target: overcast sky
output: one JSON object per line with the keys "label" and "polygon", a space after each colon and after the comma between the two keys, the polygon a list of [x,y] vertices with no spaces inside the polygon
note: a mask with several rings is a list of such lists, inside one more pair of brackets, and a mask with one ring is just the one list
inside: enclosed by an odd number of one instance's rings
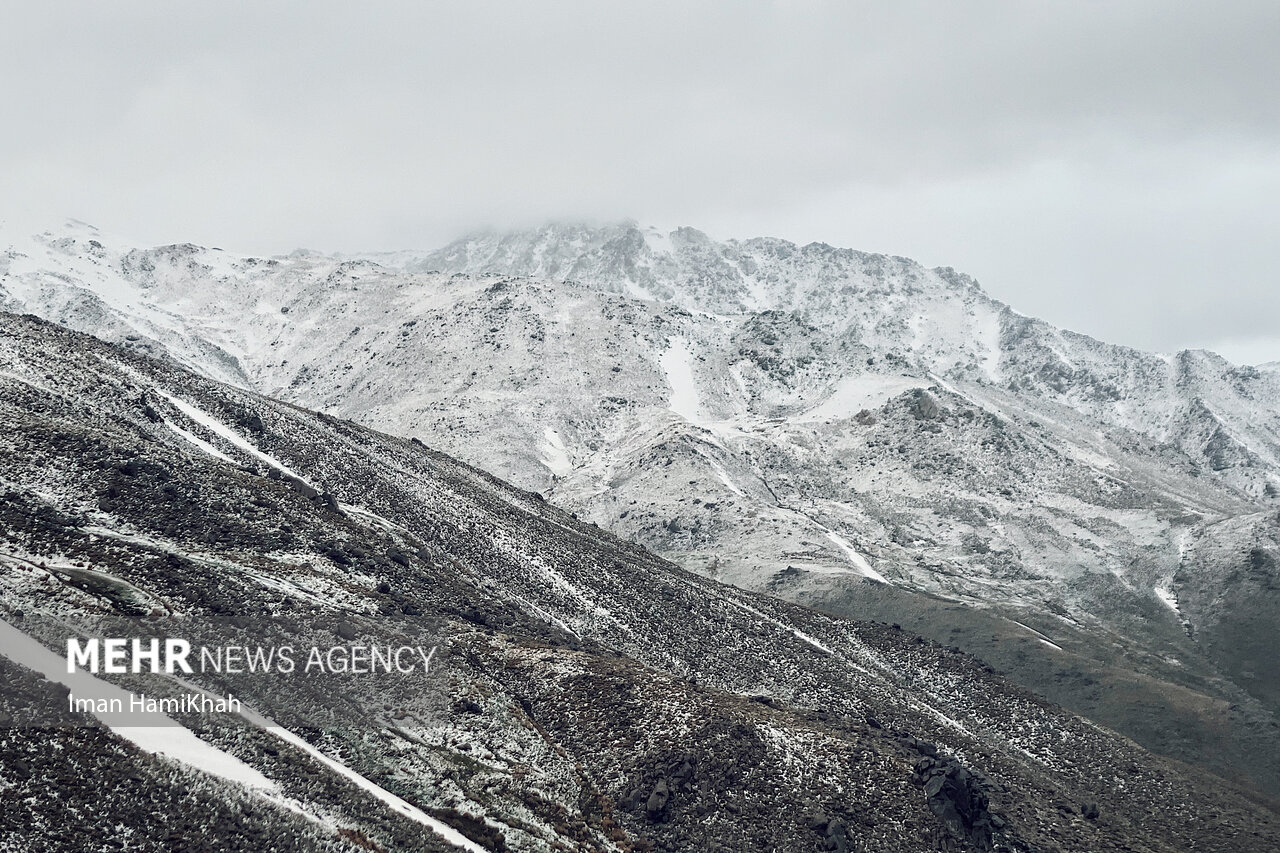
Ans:
{"label": "overcast sky", "polygon": [[891,253],[964,270],[1018,310],[1112,341],[1166,351],[1205,345],[1247,363],[1280,358],[1280,3],[1273,2],[835,2],[375,2],[42,2],[9,4],[0,23],[0,219],[39,224],[70,215],[140,243],[188,241],[248,252],[432,248],[477,227],[515,227],[556,219],[693,225],[719,238],[769,235]]}

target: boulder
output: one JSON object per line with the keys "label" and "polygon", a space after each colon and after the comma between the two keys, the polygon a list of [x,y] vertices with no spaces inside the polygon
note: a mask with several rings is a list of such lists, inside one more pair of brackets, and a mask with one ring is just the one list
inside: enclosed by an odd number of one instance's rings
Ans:
{"label": "boulder", "polygon": [[928,392],[921,390],[917,390],[910,406],[910,413],[918,420],[935,420],[941,417],[942,412],[938,401]]}
{"label": "boulder", "polygon": [[664,778],[658,782],[649,796],[646,805],[646,813],[649,818],[656,821],[662,819],[670,799],[670,790],[667,782]]}

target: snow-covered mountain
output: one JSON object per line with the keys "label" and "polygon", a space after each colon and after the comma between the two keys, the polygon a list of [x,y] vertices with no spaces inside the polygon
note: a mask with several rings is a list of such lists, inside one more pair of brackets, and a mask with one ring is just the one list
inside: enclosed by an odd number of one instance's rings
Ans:
{"label": "snow-covered mountain", "polygon": [[[1111,425],[1127,427],[1209,459],[1216,471],[1261,464],[1273,470],[1280,459],[1275,406],[1280,400],[1280,384],[1251,367],[1239,368],[1208,352],[1191,350],[1167,357],[1106,344],[1021,315],[985,294],[974,280],[949,268],[926,269],[908,259],[840,249],[817,243],[801,246],[775,239],[717,242],[691,227],[665,234],[625,224],[601,229],[549,226],[537,231],[466,238],[433,253],[368,256],[405,271],[512,275],[583,282],[595,289],[673,304],[694,312],[733,316],[778,312],[795,315],[830,340],[850,340],[874,355],[905,360],[910,366],[950,379],[993,385],[1081,410]],[[1268,481],[1265,473],[1231,472],[1256,495]],[[834,389],[823,383],[808,396]]]}
{"label": "snow-covered mountain", "polygon": [[343,258],[307,253],[261,260],[188,245],[138,249],[81,225],[12,242],[0,268],[5,309],[35,313],[147,354],[164,355],[209,376],[437,446],[703,575],[837,612],[889,621],[976,653],[1039,692],[1125,732],[1145,745],[1257,784],[1280,785],[1280,677],[1264,640],[1280,631],[1276,562],[1280,477],[1280,372],[1234,366],[1206,351],[1157,356],[1102,343],[1018,314],[951,269],[925,269],[906,259],[769,239],[717,242],[690,228],[665,234],[627,224],[599,229],[552,227],[521,234],[476,236],[434,252]]}
{"label": "snow-covered mountain", "polygon": [[[1280,845],[1280,823],[1269,808],[1215,776],[1157,756],[1014,685],[970,657],[887,625],[855,622],[700,578],[469,466],[412,442],[240,390],[41,321],[0,313],[0,720],[0,850],[547,851],[1080,851],[1231,851]],[[383,645],[431,635],[445,651],[429,691],[416,682],[291,679],[269,672],[101,676],[155,696],[237,694],[243,714],[176,713],[166,729],[89,727],[58,684],[67,636],[183,636],[208,644]]]}

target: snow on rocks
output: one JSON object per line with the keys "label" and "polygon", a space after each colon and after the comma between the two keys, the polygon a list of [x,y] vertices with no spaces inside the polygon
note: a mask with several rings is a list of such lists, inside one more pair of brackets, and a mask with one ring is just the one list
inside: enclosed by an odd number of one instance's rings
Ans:
{"label": "snow on rocks", "polygon": [[225,440],[238,449],[299,481],[306,483],[306,480],[279,460],[260,450],[219,420],[196,406],[168,393],[158,392],[163,398],[189,418]]}

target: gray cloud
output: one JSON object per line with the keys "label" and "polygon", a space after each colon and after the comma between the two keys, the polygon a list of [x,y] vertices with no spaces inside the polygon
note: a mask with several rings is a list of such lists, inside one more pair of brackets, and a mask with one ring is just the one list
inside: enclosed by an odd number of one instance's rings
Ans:
{"label": "gray cloud", "polygon": [[430,247],[473,227],[526,225],[552,219],[638,220],[697,225],[720,237],[768,234],[895,253],[964,269],[1021,310],[1115,341],[1156,349],[1212,344],[1280,359],[1280,254],[1271,233],[1280,215],[1280,102],[1269,91],[1279,74],[1280,7],[1273,3],[817,3],[472,3],[28,3],[8,12],[0,41],[0,88],[7,132],[0,135],[0,193],[9,219],[73,215],[143,242],[189,240],[251,251]]}

